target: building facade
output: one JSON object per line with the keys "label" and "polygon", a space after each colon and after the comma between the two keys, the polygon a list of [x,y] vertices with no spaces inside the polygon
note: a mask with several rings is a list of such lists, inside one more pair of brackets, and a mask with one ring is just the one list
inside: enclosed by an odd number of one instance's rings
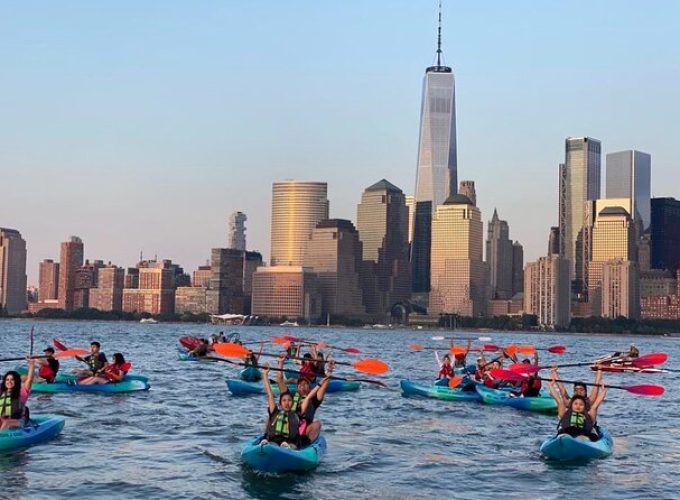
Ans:
{"label": "building facade", "polygon": [[554,328],[563,328],[568,326],[571,320],[570,301],[570,267],[568,261],[557,254],[539,258],[536,262],[527,263],[524,270],[524,313],[535,315],[540,326]]}
{"label": "building facade", "polygon": [[475,186],[475,182],[472,180],[461,180],[460,183],[458,193],[468,197],[475,207],[477,205],[476,190]]}
{"label": "building facade", "polygon": [[97,275],[97,286],[89,289],[89,307],[98,309],[102,311],[123,311],[123,295],[125,272],[123,268],[109,264],[98,269]]}
{"label": "building facade", "polygon": [[680,265],[680,201],[673,198],[653,198],[651,201],[651,267],[654,269],[666,269],[675,272]]}
{"label": "building facade", "polygon": [[301,318],[308,322],[318,321],[321,317],[322,298],[319,292],[317,277],[311,269],[300,266],[273,266],[258,268],[253,277],[252,314],[259,316],[294,319]]}
{"label": "building facade", "polygon": [[27,307],[26,242],[22,237],[20,232],[14,229],[0,228],[0,311],[4,310],[9,314],[16,314],[24,311]]}
{"label": "building facade", "polygon": [[487,225],[486,256],[486,261],[488,272],[488,282],[490,298],[495,299],[510,299],[513,295],[513,244],[509,237],[509,227],[507,221],[501,220],[498,215],[495,209],[492,218]]}
{"label": "building facade", "polygon": [[651,219],[651,158],[649,154],[633,150],[628,150],[607,154],[606,159],[606,198],[627,198],[631,200],[631,209],[630,214],[633,220],[640,223],[640,235],[650,229]]}
{"label": "building facade", "polygon": [[604,263],[602,270],[602,316],[610,318],[624,317],[632,319],[640,319],[639,275],[636,262],[614,259]]}
{"label": "building facade", "polygon": [[190,313],[193,314],[201,314],[207,312],[207,296],[208,288],[201,286],[195,286],[191,287],[177,287],[175,293],[175,313],[180,314]]}
{"label": "building facade", "polygon": [[76,277],[77,270],[83,265],[84,259],[84,247],[83,242],[78,236],[71,236],[69,240],[61,243],[60,258],[59,289],[58,298],[60,307],[67,311],[72,311],[74,308]]}
{"label": "building facade", "polygon": [[245,222],[247,221],[247,216],[238,210],[237,212],[232,213],[229,219],[229,229],[228,242],[229,248],[244,251],[246,250]]}
{"label": "building facade", "polygon": [[161,261],[143,261],[138,264],[138,288],[124,288],[122,300],[123,311],[127,312],[148,313],[155,315],[173,313],[175,309],[175,268],[170,260]]}
{"label": "building facade", "polygon": [[59,283],[59,263],[55,262],[51,259],[44,259],[39,266],[39,295],[39,301],[54,300],[58,299]]}

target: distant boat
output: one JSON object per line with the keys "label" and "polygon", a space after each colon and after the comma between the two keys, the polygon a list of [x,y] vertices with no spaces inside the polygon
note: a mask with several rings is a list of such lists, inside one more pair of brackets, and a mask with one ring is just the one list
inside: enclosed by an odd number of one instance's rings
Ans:
{"label": "distant boat", "polygon": [[158,321],[152,318],[142,318],[141,320],[140,318],[140,323],[145,324],[157,324],[158,322]]}
{"label": "distant boat", "polygon": [[372,328],[377,329],[386,329],[390,327],[388,325],[380,324],[374,324],[373,323]]}
{"label": "distant boat", "polygon": [[296,322],[298,321],[292,322],[288,321],[284,321],[284,322],[280,324],[280,326],[289,327],[297,327],[300,325]]}

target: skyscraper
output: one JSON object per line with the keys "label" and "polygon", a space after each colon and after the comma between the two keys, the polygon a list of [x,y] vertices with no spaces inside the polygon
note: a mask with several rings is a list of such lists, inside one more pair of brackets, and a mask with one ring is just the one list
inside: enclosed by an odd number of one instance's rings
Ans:
{"label": "skyscraper", "polygon": [[509,237],[509,227],[507,221],[501,220],[498,216],[497,210],[494,210],[493,216],[487,227],[486,256],[486,260],[488,271],[488,277],[490,298],[508,299],[512,297],[513,293],[513,244]]}
{"label": "skyscraper", "polygon": [[283,181],[273,183],[272,215],[271,230],[271,254],[270,258],[272,266],[301,266],[303,261],[307,243],[313,230],[320,221],[328,219],[329,207],[327,196],[327,184],[323,182]]}
{"label": "skyscraper", "polygon": [[238,211],[233,213],[232,213],[229,219],[229,248],[245,251],[246,247],[245,223],[248,217],[243,213]]}
{"label": "skyscraper", "polygon": [[427,67],[424,79],[421,106],[421,115],[415,196],[416,207],[413,239],[411,255],[413,278],[413,291],[419,293],[429,291],[429,270],[431,229],[426,226],[428,216],[424,213],[429,205],[430,217],[436,209],[451,194],[456,193],[457,179],[457,160],[455,106],[455,79],[451,68],[442,65],[441,32],[441,7],[439,17],[436,66]]}
{"label": "skyscraper", "polygon": [[637,320],[640,316],[639,276],[637,263],[629,260],[615,259],[605,262],[602,269],[602,304],[601,313],[602,317],[616,318],[620,316]]}
{"label": "skyscraper", "polygon": [[98,268],[97,287],[89,289],[89,306],[104,311],[122,311],[122,305],[124,282],[124,269],[110,264],[99,269]]}
{"label": "skyscraper", "polygon": [[651,158],[649,154],[633,150],[629,150],[607,154],[606,159],[606,198],[628,198],[632,200],[631,218],[640,224],[640,232],[644,233],[649,229],[651,221],[650,204],[651,194]]}
{"label": "skyscraper", "polygon": [[10,314],[16,314],[26,309],[26,288],[27,284],[26,267],[26,243],[19,231],[7,228],[0,228],[0,310],[4,309]]}
{"label": "skyscraper", "polygon": [[39,266],[39,299],[42,303],[47,300],[53,300],[58,299],[59,273],[59,263],[55,262],[51,259],[44,259]]}
{"label": "skyscraper", "polygon": [[571,317],[570,306],[570,291],[569,262],[558,254],[554,254],[540,258],[535,262],[527,263],[524,270],[524,313],[536,315],[539,325],[554,327],[563,327],[568,326]]}
{"label": "skyscraper", "polygon": [[524,260],[523,247],[519,241],[515,241],[512,246],[512,294],[513,298],[517,293],[523,292],[524,282],[523,270],[524,268]]}
{"label": "skyscraper", "polygon": [[61,243],[60,260],[59,285],[59,291],[58,298],[60,308],[69,311],[74,310],[74,298],[76,283],[76,271],[83,265],[84,257],[84,246],[82,240],[76,236],[71,236],[69,240]]}
{"label": "skyscraper", "polygon": [[666,269],[675,273],[680,265],[680,201],[673,198],[652,198],[651,203],[651,267],[654,269]]}
{"label": "skyscraper", "polygon": [[357,212],[357,227],[362,245],[362,267],[361,274],[365,305],[367,313],[382,321],[387,313],[396,303],[407,300],[410,296],[410,271],[408,259],[408,220],[404,194],[401,190],[383,178],[382,180],[364,190]]}
{"label": "skyscraper", "polygon": [[600,193],[601,142],[597,140],[587,137],[570,138],[565,140],[565,163],[560,166],[560,206],[559,210],[560,218],[559,224],[560,236],[560,254],[569,260],[570,266],[570,276],[573,282],[573,291],[580,293],[584,288],[582,253],[582,231],[585,225],[585,205],[587,201],[599,199]]}

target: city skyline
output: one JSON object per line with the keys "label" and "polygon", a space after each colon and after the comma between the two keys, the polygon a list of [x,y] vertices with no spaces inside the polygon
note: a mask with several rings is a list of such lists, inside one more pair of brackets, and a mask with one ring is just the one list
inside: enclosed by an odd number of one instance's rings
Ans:
{"label": "city skyline", "polygon": [[[155,19],[153,9],[139,5],[137,22],[118,16],[128,7],[86,7],[70,16],[49,7],[8,6],[7,27],[0,35],[7,52],[7,76],[0,84],[2,94],[9,97],[2,131],[6,142],[0,164],[4,187],[0,201],[1,225],[18,229],[27,243],[29,284],[36,285],[40,260],[59,257],[57,243],[76,233],[86,242],[86,259],[103,259],[126,267],[136,262],[139,252],[170,258],[191,270],[206,262],[210,248],[224,246],[225,218],[236,209],[248,214],[249,250],[260,250],[269,261],[270,184],[288,178],[328,182],[331,217],[352,219],[363,188],[383,176],[411,195],[417,154],[422,68],[433,64],[437,4],[399,2],[362,6],[311,5],[307,10],[286,13],[277,6],[207,4],[191,10],[171,2],[156,28],[147,28],[144,21]],[[458,179],[475,179],[480,195],[479,208],[486,219],[497,206],[524,246],[527,262],[543,254],[549,227],[557,225],[555,165],[563,160],[563,140],[569,136],[590,136],[602,141],[602,155],[635,148],[653,155],[652,197],[679,196],[672,189],[678,182],[676,134],[678,42],[667,37],[679,8],[670,1],[655,11],[608,2],[589,7],[593,16],[570,26],[572,36],[559,38],[560,28],[574,16],[553,6],[533,6],[531,11],[494,2],[494,8],[444,3],[444,63],[456,72]],[[257,62],[270,64],[285,102],[248,78]],[[237,53],[234,45],[257,19],[260,34],[248,56]],[[592,61],[576,60],[567,54],[587,48],[599,56]],[[282,31],[285,19],[306,28],[297,35]],[[632,24],[641,35],[630,41],[625,35]],[[607,27],[596,21],[602,14],[613,20]],[[513,147],[530,136],[529,149]],[[370,47],[380,47],[380,65]],[[224,61],[225,69],[215,69],[215,60]],[[309,46],[310,39],[327,42]]]}

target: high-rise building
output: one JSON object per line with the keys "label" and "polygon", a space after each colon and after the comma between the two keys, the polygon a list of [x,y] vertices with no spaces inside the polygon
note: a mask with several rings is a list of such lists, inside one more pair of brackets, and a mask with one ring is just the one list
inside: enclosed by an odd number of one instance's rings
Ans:
{"label": "high-rise building", "polygon": [[403,191],[386,180],[382,180],[364,190],[357,212],[357,227],[362,245],[362,261],[361,278],[366,312],[381,321],[385,319],[387,314],[395,304],[409,299],[411,286],[407,236],[408,230],[408,215]]}
{"label": "high-rise building", "polygon": [[318,283],[316,275],[311,269],[298,266],[272,266],[258,268],[253,276],[252,315],[294,319],[301,318],[309,322],[319,320],[321,316],[322,299],[318,289]]}
{"label": "high-rise building", "polygon": [[[676,274],[678,275],[679,279],[675,280],[676,288],[674,291],[665,295],[659,295],[649,296],[641,298],[641,317],[644,319],[657,319],[676,320],[680,319],[680,269],[678,269]],[[675,273],[668,271],[671,276]]]}
{"label": "high-rise building", "polygon": [[104,266],[103,260],[96,260],[93,262],[86,260],[84,265],[76,270],[74,293],[74,301],[73,305],[74,309],[91,307],[90,304],[90,290],[98,286],[98,270]]}
{"label": "high-rise building", "polygon": [[[455,79],[451,68],[442,64],[441,33],[441,8],[439,18],[436,65],[427,68],[424,76],[421,106],[421,114],[416,181],[414,227],[411,252],[411,259],[413,278],[413,293],[426,294],[430,288],[430,261],[431,229],[429,225],[436,207],[444,202],[450,194],[456,193],[457,179],[457,161],[455,99]],[[429,206],[430,213],[426,214]]]}
{"label": "high-rise building", "polygon": [[443,205],[438,206],[432,225],[431,278],[430,301],[428,311],[430,315],[445,313],[449,314],[453,313],[468,316],[479,316],[485,312],[486,286],[485,265],[482,258],[483,246],[483,225],[479,209],[473,205],[471,200],[464,195],[454,194],[447,199]]}
{"label": "high-rise building", "polygon": [[536,315],[539,325],[553,328],[568,326],[571,318],[570,307],[570,290],[569,261],[555,253],[545,257],[541,257],[535,262],[527,263],[524,270],[524,313]]}
{"label": "high-rise building", "polygon": [[228,240],[229,248],[245,251],[246,247],[245,223],[248,217],[243,213],[238,211],[231,214],[229,221],[229,236]]}
{"label": "high-rise building", "polygon": [[262,265],[262,257],[260,253],[220,248],[213,248],[211,254],[210,277],[208,283],[208,289],[206,293],[206,311],[211,314],[219,315],[227,313],[234,314],[249,314],[250,310],[252,283],[252,277],[256,269]]}
{"label": "high-rise building", "polygon": [[97,274],[97,287],[89,289],[89,307],[98,309],[102,311],[122,311],[123,293],[125,272],[123,268],[109,264],[98,269]]}
{"label": "high-rise building", "polygon": [[327,198],[327,186],[325,182],[283,181],[273,183],[272,215],[271,230],[271,266],[277,266],[288,265],[301,267],[309,237],[318,222],[328,219],[329,209],[329,202]]}
{"label": "high-rise building", "polygon": [[408,210],[408,220],[409,218],[408,227],[408,241],[410,245],[413,241],[413,237],[415,214],[415,196],[411,195],[406,195],[405,199],[406,201],[406,206]]}
{"label": "high-rise building", "polygon": [[680,201],[673,198],[653,198],[651,201],[651,267],[654,269],[666,269],[675,272],[680,265]]}
{"label": "high-rise building", "polygon": [[54,300],[58,299],[59,271],[59,263],[55,262],[51,259],[44,259],[39,266],[39,300],[43,302],[47,300]]}
{"label": "high-rise building", "polygon": [[173,313],[175,308],[175,281],[176,267],[169,259],[160,261],[143,261],[138,264],[138,288],[124,288],[122,300],[124,312],[144,312],[156,315]]}
{"label": "high-rise building", "polygon": [[573,282],[573,291],[580,293],[584,288],[582,238],[582,232],[585,225],[585,207],[587,201],[599,199],[600,193],[601,142],[597,140],[587,137],[570,138],[565,140],[565,163],[560,166],[560,206],[559,210],[560,254],[569,260],[571,270],[570,275]]}
{"label": "high-rise building", "polygon": [[513,298],[517,293],[523,292],[524,282],[524,261],[523,246],[518,241],[514,241],[512,248],[512,294]]}
{"label": "high-rise building", "polygon": [[175,291],[175,313],[180,314],[190,313],[193,314],[202,314],[207,312],[207,297],[208,288],[201,286],[193,286],[189,287],[178,287]]}
{"label": "high-rise building", "polygon": [[210,281],[212,274],[211,267],[209,264],[204,266],[199,266],[199,268],[193,272],[192,279],[192,287],[203,287],[208,288],[210,285]]}
{"label": "high-rise building", "polygon": [[459,189],[458,193],[463,195],[467,197],[472,201],[473,205],[477,206],[477,202],[475,184],[474,180],[462,180],[460,182]]}
{"label": "high-rise building", "polygon": [[493,215],[487,226],[486,255],[486,260],[488,272],[488,281],[490,298],[495,299],[508,299],[512,297],[513,293],[513,244],[509,237],[509,227],[507,222],[499,218],[496,208]]}
{"label": "high-rise building", "polygon": [[74,305],[76,282],[76,274],[78,269],[83,265],[84,257],[84,246],[82,240],[76,236],[71,236],[69,240],[61,243],[60,259],[59,288],[58,298],[60,307],[66,311],[70,311],[74,309]]}
{"label": "high-rise building", "polygon": [[620,316],[633,319],[638,319],[640,315],[639,276],[636,262],[619,259],[614,259],[604,263],[602,270],[602,306],[601,313],[602,317],[616,318]]}
{"label": "high-rise building", "polygon": [[551,227],[550,232],[548,244],[548,250],[547,255],[560,254],[560,238],[559,227]]}
{"label": "high-rise building", "polygon": [[630,214],[634,221],[640,223],[640,234],[645,233],[649,229],[651,222],[651,210],[650,206],[651,192],[651,158],[649,154],[633,150],[629,150],[606,154],[606,198],[628,198],[632,200]]}
{"label": "high-rise building", "polygon": [[18,230],[6,228],[0,228],[0,310],[5,309],[8,314],[16,314],[25,310],[27,306],[26,243]]}
{"label": "high-rise building", "polygon": [[363,296],[360,281],[360,271],[362,263],[362,245],[359,239],[359,235],[354,226],[349,220],[337,219],[330,219],[319,223],[313,232],[307,247],[304,263],[304,267],[312,268],[318,279],[318,286],[322,299],[322,316],[330,315],[356,318],[365,316],[365,309],[363,305]]}

